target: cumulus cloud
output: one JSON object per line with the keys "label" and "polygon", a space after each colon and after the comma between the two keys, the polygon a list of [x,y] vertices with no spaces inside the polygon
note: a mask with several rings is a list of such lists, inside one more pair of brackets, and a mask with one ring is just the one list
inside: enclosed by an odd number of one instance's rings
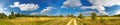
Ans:
{"label": "cumulus cloud", "polygon": [[100,6],[111,6],[116,5],[120,5],[120,0],[90,0],[88,1],[95,5]]}
{"label": "cumulus cloud", "polygon": [[[104,6],[110,6],[114,4],[111,4],[112,2],[115,2],[115,1],[112,1],[110,3],[108,2],[109,0],[106,1],[105,0],[100,0],[100,1],[99,0],[89,0],[89,2],[93,4],[93,6],[82,6],[82,4],[81,3],[80,0],[67,0],[63,3],[63,6],[61,6],[61,8],[67,8],[67,7],[72,7],[73,9],[74,7],[81,7],[83,9],[89,8],[89,9],[95,9],[99,11],[99,13],[106,14],[107,15],[108,13],[105,12],[105,9]],[[87,13],[90,13],[91,11]],[[85,3],[83,2],[83,3]],[[106,4],[104,5],[104,4]],[[117,0],[116,0],[117,1]]]}
{"label": "cumulus cloud", "polygon": [[0,7],[0,13],[3,13],[7,15],[7,16],[11,13],[7,12],[7,8]]}
{"label": "cumulus cloud", "polygon": [[86,11],[81,13],[83,13],[83,15],[90,16],[91,16],[91,13],[95,12],[98,16],[101,15],[108,15],[108,13],[104,12],[98,13],[94,11]]}
{"label": "cumulus cloud", "polygon": [[94,9],[98,6],[81,6],[81,9]]}
{"label": "cumulus cloud", "polygon": [[10,5],[10,7],[15,8],[16,7],[20,8],[21,11],[31,11],[35,10],[39,8],[39,6],[40,5],[31,3],[25,4],[21,4],[18,2],[14,2],[14,5]]}
{"label": "cumulus cloud", "polygon": [[80,0],[67,0],[62,4],[64,5],[60,7],[62,8],[73,7],[78,7],[82,5],[80,2]]}
{"label": "cumulus cloud", "polygon": [[115,14],[120,14],[120,10],[117,10]]}
{"label": "cumulus cloud", "polygon": [[4,13],[6,9],[7,11],[7,8],[6,8],[0,8],[0,13]]}
{"label": "cumulus cloud", "polygon": [[116,5],[120,5],[119,1],[120,3],[120,0],[90,0],[88,1],[94,5],[92,6],[84,6],[80,8],[86,9],[87,8],[96,9],[100,12],[98,13],[101,13],[105,15],[109,14],[106,12],[105,11],[105,7],[110,7]]}
{"label": "cumulus cloud", "polygon": [[88,9],[86,8],[91,9],[96,9],[98,12],[99,13],[106,15],[109,15],[107,14],[109,13],[105,12],[105,8],[101,6],[84,6],[80,8],[84,9]]}
{"label": "cumulus cloud", "polygon": [[45,14],[51,12],[55,9],[57,8],[51,7],[46,7],[46,8],[39,12],[34,12],[29,15],[36,15]]}
{"label": "cumulus cloud", "polygon": [[[90,16],[92,12],[93,12],[95,11],[86,11],[81,13],[83,13],[83,15]],[[96,13],[97,12],[95,12],[95,13]]]}
{"label": "cumulus cloud", "polygon": [[53,7],[46,7],[46,9],[44,9],[40,12],[42,13],[46,13],[51,11]]}
{"label": "cumulus cloud", "polygon": [[90,14],[95,11],[87,11],[82,13],[86,14]]}
{"label": "cumulus cloud", "polygon": [[40,13],[38,12],[34,12],[29,15],[40,15]]}

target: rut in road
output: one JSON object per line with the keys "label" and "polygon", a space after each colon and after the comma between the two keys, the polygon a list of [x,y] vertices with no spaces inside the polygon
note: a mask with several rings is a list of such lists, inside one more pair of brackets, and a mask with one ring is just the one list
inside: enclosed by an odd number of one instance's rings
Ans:
{"label": "rut in road", "polygon": [[69,21],[72,19],[59,19],[57,20],[49,23],[46,25],[66,25],[68,22]]}
{"label": "rut in road", "polygon": [[71,19],[67,24],[67,25],[71,25],[73,21],[73,23],[75,25],[77,25],[77,23],[76,19]]}
{"label": "rut in road", "polygon": [[74,25],[77,25],[77,22],[75,18],[74,21]]}
{"label": "rut in road", "polygon": [[72,23],[73,19],[71,20],[66,24],[69,25]]}

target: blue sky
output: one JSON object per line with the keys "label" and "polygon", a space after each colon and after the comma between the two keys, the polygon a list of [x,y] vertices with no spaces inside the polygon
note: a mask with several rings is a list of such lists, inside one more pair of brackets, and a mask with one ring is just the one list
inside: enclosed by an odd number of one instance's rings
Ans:
{"label": "blue sky", "polygon": [[[65,15],[70,14],[79,15],[79,13],[81,13],[85,15],[88,15],[92,12],[96,12],[99,16],[101,12],[102,13],[106,15],[111,15],[120,14],[119,10],[120,12],[120,4],[119,6],[120,2],[119,4],[120,1],[118,0],[114,0],[117,2],[115,2],[111,0],[103,0],[105,1],[101,0],[0,0],[0,13],[4,13],[8,14],[13,11],[13,12],[17,12],[22,14],[35,15],[42,15],[40,14],[47,15]],[[109,1],[111,2],[106,2]],[[100,2],[102,3],[99,3]],[[112,2],[114,3],[111,3]],[[107,3],[109,4],[106,4]]]}

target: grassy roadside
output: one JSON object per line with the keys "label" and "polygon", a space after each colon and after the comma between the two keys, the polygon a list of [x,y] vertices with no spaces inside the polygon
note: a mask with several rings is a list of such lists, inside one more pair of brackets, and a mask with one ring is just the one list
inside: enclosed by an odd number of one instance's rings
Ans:
{"label": "grassy roadside", "polygon": [[0,25],[15,25],[15,24],[9,21],[1,20],[0,21]]}
{"label": "grassy roadside", "polygon": [[[8,19],[0,19],[0,25],[66,25],[66,23],[72,18],[68,18],[58,17],[53,18],[45,17],[36,17],[38,18],[34,17],[32,18],[30,17],[19,17],[21,18]],[[4,21],[3,22],[3,20],[4,20]]]}
{"label": "grassy roadside", "polygon": [[48,22],[53,21],[58,19],[52,18],[16,18],[14,19],[0,19],[0,25],[41,25]]}
{"label": "grassy roadside", "polygon": [[78,17],[77,21],[81,22],[85,25],[120,25],[119,22],[120,24],[120,17],[103,17],[101,20],[99,16],[98,18],[97,16],[96,21],[92,21],[90,17],[85,17],[87,18],[79,19]]}

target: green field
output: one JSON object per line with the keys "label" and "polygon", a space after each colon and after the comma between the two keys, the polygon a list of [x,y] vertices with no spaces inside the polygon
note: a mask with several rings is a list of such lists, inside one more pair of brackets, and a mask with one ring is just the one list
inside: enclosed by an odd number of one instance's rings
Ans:
{"label": "green field", "polygon": [[82,18],[77,18],[65,17],[66,18],[60,17],[55,17],[57,18],[53,17],[55,18],[50,17],[52,18],[46,17],[32,17],[34,18],[30,17],[17,17],[19,18],[9,19],[0,19],[0,25],[120,25],[120,17],[103,17],[102,20],[102,22],[99,16],[98,18],[97,16],[96,21],[92,21],[90,17],[86,17],[81,19]]}

